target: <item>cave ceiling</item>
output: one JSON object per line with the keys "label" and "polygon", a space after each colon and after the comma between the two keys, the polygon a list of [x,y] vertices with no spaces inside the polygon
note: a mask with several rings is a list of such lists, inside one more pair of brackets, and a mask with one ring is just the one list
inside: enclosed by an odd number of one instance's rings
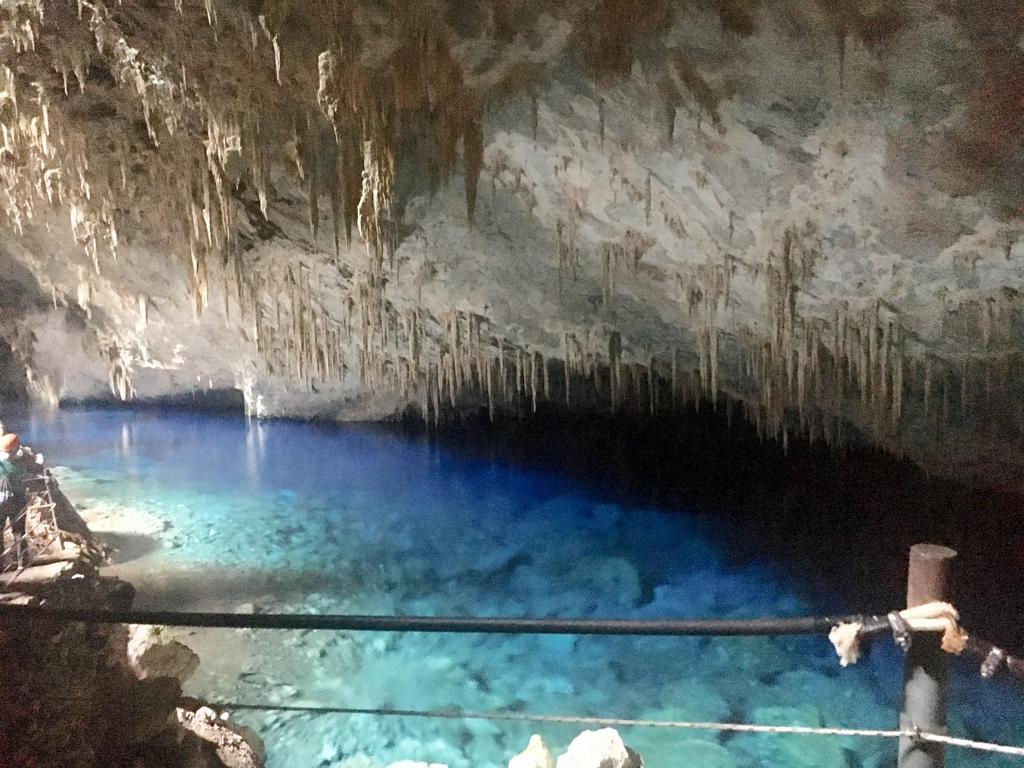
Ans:
{"label": "cave ceiling", "polygon": [[128,400],[213,388],[239,388],[254,415],[376,419],[411,409],[433,424],[466,407],[516,415],[549,403],[572,409],[656,413],[700,405],[734,412],[783,445],[796,438],[832,444],[864,439],[936,469],[1014,484],[1024,459],[1024,4],[999,0],[314,0],[308,2],[5,0],[0,7],[0,327],[37,399],[52,402],[107,396]]}

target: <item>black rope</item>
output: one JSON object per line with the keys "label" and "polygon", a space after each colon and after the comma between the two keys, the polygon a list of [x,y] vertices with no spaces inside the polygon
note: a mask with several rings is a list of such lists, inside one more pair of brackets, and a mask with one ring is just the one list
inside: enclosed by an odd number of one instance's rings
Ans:
{"label": "black rope", "polygon": [[329,630],[396,632],[653,636],[768,636],[824,634],[836,624],[853,618],[812,617],[751,619],[620,620],[600,619],[512,618],[485,618],[300,614],[250,614],[129,610],[100,610],[14,605],[0,605],[0,619],[95,623],[100,624],[140,624],[186,627],[254,629]]}
{"label": "black rope", "polygon": [[978,673],[984,678],[989,679],[995,676],[1003,667],[1007,673],[1018,680],[1024,682],[1024,658],[1016,657],[1009,654],[1003,649],[984,639],[969,635],[964,649],[965,653],[982,662]]}
{"label": "black rope", "polygon": [[[791,618],[647,620],[528,618],[486,618],[299,614],[250,614],[132,610],[101,610],[0,604],[0,622],[13,620],[34,621],[79,622],[97,624],[132,624],[211,628],[449,633],[638,636],[758,636],[823,635],[839,623],[861,623],[861,636],[871,636],[892,630],[887,616],[804,617]],[[984,677],[992,677],[1002,668],[1012,676],[1024,682],[1024,660],[1007,654],[987,641],[970,636],[964,653],[984,662],[981,672]]]}

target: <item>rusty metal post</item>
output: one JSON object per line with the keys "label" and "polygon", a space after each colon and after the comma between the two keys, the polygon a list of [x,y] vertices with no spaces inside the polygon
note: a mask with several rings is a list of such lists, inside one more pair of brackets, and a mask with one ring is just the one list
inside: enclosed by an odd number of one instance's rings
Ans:
{"label": "rusty metal post", "polygon": [[[913,642],[906,655],[904,671],[903,706],[900,719],[900,729],[914,729],[945,734],[949,661],[947,655],[941,648],[940,639],[935,633],[921,633],[913,636]],[[917,544],[910,549],[907,596],[907,608],[938,600],[952,601],[951,571],[957,552],[947,547],[930,544]],[[931,743],[917,742],[910,738],[900,738],[898,768],[944,768],[944,745]]]}

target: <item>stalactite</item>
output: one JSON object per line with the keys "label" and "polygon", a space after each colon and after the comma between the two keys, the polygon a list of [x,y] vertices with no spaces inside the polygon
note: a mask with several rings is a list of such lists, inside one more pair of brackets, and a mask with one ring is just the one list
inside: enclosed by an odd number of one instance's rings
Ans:
{"label": "stalactite", "polygon": [[530,96],[531,108],[531,124],[532,138],[536,143],[538,136],[539,110],[539,100],[537,94],[533,94]]}
{"label": "stalactite", "polygon": [[570,336],[567,332],[564,336],[564,375],[565,397],[566,408],[571,409],[572,402],[571,399],[571,374],[570,351]]}
{"label": "stalactite", "polygon": [[671,372],[671,402],[672,408],[674,411],[677,405],[678,381],[678,348],[673,347],[672,353]]}
{"label": "stalactite", "polygon": [[882,325],[882,338],[880,354],[878,363],[879,373],[879,382],[877,387],[879,411],[884,411],[888,403],[890,383],[889,376],[890,359],[892,352],[892,322],[887,322]]}
{"label": "stalactite", "polygon": [[394,161],[389,149],[379,140],[372,139],[364,143],[364,154],[362,190],[358,208],[357,224],[360,234],[366,245],[370,263],[370,274],[375,278],[380,275],[385,259],[390,257],[394,248],[394,220],[391,206],[394,177]]}
{"label": "stalactite", "polygon": [[610,395],[612,410],[617,409],[621,401],[622,381],[622,345],[621,336],[618,331],[613,331],[609,334],[608,347],[608,360],[610,376]]}
{"label": "stalactite", "polygon": [[361,126],[361,140],[374,140],[383,145],[381,150],[394,155],[405,131],[410,135],[424,127],[432,133],[437,153],[437,166],[429,171],[445,178],[454,171],[456,143],[462,141],[468,220],[473,221],[478,177],[483,161],[483,140],[479,99],[464,83],[461,67],[450,53],[442,27],[428,12],[413,11],[396,23],[397,45],[381,67],[369,69],[340,49],[323,51],[318,58],[318,103],[334,125],[339,145],[343,144],[343,134],[352,131],[352,125]]}
{"label": "stalactite", "polygon": [[538,405],[538,377],[537,352],[530,355],[530,387],[532,411],[536,413]]}
{"label": "stalactite", "polygon": [[495,404],[493,386],[493,365],[489,357],[486,366],[486,386],[488,405],[489,422],[493,424],[495,420]]}
{"label": "stalactite", "polygon": [[650,171],[648,171],[645,182],[644,203],[645,220],[647,225],[650,225],[651,221],[652,197],[652,175]]}
{"label": "stalactite", "polygon": [[843,91],[845,87],[844,80],[845,82],[846,55],[847,45],[846,41],[847,33],[845,27],[836,30],[835,35],[837,49],[839,80],[839,90]]}
{"label": "stalactite", "polygon": [[713,398],[717,405],[717,395],[719,387],[719,379],[718,332],[717,327],[713,327],[709,332],[709,353],[710,375],[710,393]]}
{"label": "stalactite", "polygon": [[433,407],[435,427],[439,427],[440,421],[440,402],[442,387],[442,371],[440,363],[435,366],[436,376],[435,385],[433,388]]}
{"label": "stalactite", "polygon": [[878,380],[875,372],[878,368],[878,359],[879,355],[878,344],[878,305],[876,301],[865,317],[866,328],[863,332],[867,337],[867,344],[865,365],[870,369],[866,380],[870,389],[869,399],[872,404],[876,401]]}
{"label": "stalactite", "polygon": [[895,357],[893,371],[893,378],[892,391],[893,395],[892,414],[893,425],[897,426],[902,415],[903,401],[904,354],[898,324],[894,330],[894,336],[893,343],[895,350]]}
{"label": "stalactite", "polygon": [[950,407],[949,405],[950,391],[952,385],[951,380],[951,371],[946,367],[941,383],[942,387],[942,404],[941,419],[939,425],[939,433],[944,432],[948,426],[950,421],[949,411]]}
{"label": "stalactite", "polygon": [[924,393],[923,397],[924,403],[924,411],[926,418],[931,414],[932,371],[932,362],[931,358],[926,356],[924,363]]}
{"label": "stalactite", "polygon": [[615,255],[615,250],[607,243],[603,243],[600,250],[602,269],[602,306],[606,311],[610,311],[613,306],[615,285],[614,281],[615,265],[614,261]]}
{"label": "stalactite", "polygon": [[966,420],[968,409],[969,373],[969,362],[966,357],[961,360],[960,381],[960,414],[962,419]]}
{"label": "stalactite", "polygon": [[271,40],[274,58],[275,78],[278,86],[282,85],[281,75],[282,63],[282,54],[278,39],[278,35],[275,34]]}
{"label": "stalactite", "polygon": [[646,370],[646,380],[648,395],[649,412],[652,417],[655,415],[656,407],[656,385],[654,375],[656,363],[655,357],[652,355],[649,359]]}
{"label": "stalactite", "polygon": [[[474,219],[479,176],[483,164],[484,146],[479,105],[472,99],[466,109],[463,128],[463,146],[467,220],[472,227]],[[534,131],[536,135],[536,126]]]}
{"label": "stalactite", "polygon": [[307,126],[307,141],[303,143],[307,149],[308,155],[304,164],[306,169],[309,225],[312,241],[316,246],[318,238],[320,216],[319,201],[321,192],[320,171],[320,164],[321,150],[319,132],[312,126]]}
{"label": "stalactite", "polygon": [[507,375],[505,363],[505,352],[503,343],[499,341],[499,356],[498,360],[499,368],[499,377],[501,384],[501,394],[504,402],[508,402],[507,387]]}
{"label": "stalactite", "polygon": [[516,349],[514,382],[515,380],[515,394],[517,401],[521,398],[525,389],[525,380],[523,364],[523,353],[521,349]]}

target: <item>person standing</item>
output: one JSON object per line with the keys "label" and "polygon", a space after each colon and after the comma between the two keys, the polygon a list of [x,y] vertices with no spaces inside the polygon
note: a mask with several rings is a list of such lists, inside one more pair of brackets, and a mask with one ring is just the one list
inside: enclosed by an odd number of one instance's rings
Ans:
{"label": "person standing", "polygon": [[[26,489],[26,470],[21,460],[21,448],[18,436],[12,433],[0,435],[0,551],[2,551],[3,538],[2,534],[7,520],[11,520],[11,528],[14,539],[13,549],[16,553],[16,567],[20,569],[24,564],[27,545],[25,538],[26,521],[24,512],[28,503]],[[0,570],[4,564],[0,561]]]}

